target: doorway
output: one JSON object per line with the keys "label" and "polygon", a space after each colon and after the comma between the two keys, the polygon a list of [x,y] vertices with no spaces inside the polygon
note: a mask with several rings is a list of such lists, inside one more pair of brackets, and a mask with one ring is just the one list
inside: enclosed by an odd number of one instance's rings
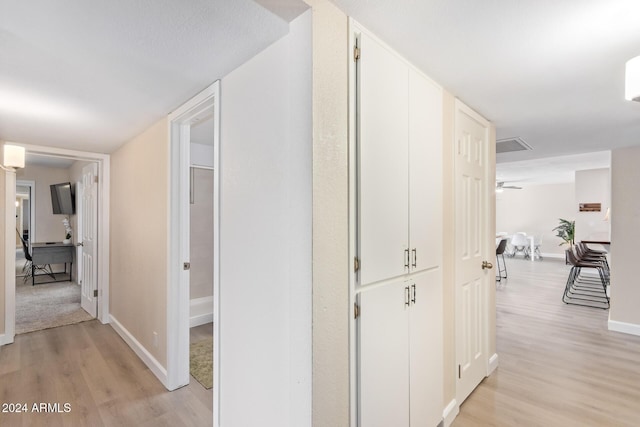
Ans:
{"label": "doorway", "polygon": [[[214,427],[219,425],[219,400],[220,394],[219,365],[219,182],[220,85],[219,80],[169,115],[171,140],[170,237],[170,255],[167,316],[168,326],[167,388],[172,390],[190,383],[189,359],[190,339],[190,328],[192,320],[191,279],[192,256],[191,249],[191,203],[197,170],[210,170],[212,181],[212,214],[208,221],[208,227],[212,227],[213,239],[207,246],[212,249],[212,254],[207,256],[209,264],[213,266],[212,277],[213,281],[212,310],[210,316],[212,321],[213,345],[213,399]],[[205,147],[195,147],[192,143],[192,130],[194,138],[202,129],[210,128]],[[200,161],[206,158],[211,159],[206,165]]]}
{"label": "doorway", "polygon": [[[24,276],[20,276],[16,282],[16,257],[28,251],[31,257],[35,244],[39,243],[48,250],[54,247],[69,253],[69,261],[65,258],[64,262],[38,263],[33,264],[46,266],[49,271],[37,271],[45,275],[32,278],[27,288],[29,295],[37,288],[40,293],[46,286],[56,286],[73,281],[76,288],[65,291],[72,293],[79,291],[77,283],[82,283],[83,276],[77,268],[79,264],[76,260],[81,259],[75,252],[82,249],[82,238],[77,234],[76,212],[51,215],[55,209],[50,190],[51,183],[41,176],[33,179],[24,176],[24,170],[7,173],[6,200],[12,200],[11,207],[19,199],[26,200],[25,193],[29,195],[29,233],[25,233],[26,223],[24,218],[26,214],[25,204],[17,214],[22,214],[22,227],[16,222],[8,221],[5,230],[5,247],[14,249],[5,253],[5,265],[9,266],[5,279],[5,297],[7,302],[5,316],[6,332],[1,344],[12,343],[16,332],[16,320],[21,314],[17,303],[16,286],[25,285]],[[97,256],[94,262],[96,274],[91,295],[96,294],[103,298],[94,301],[94,307],[88,318],[96,317],[103,323],[108,323],[108,287],[109,227],[108,220],[109,198],[109,155],[25,144],[27,163],[73,164],[79,167],[89,164],[95,165],[99,178],[96,182],[96,227],[95,252]],[[54,177],[55,184],[66,183],[73,184],[73,188],[82,190],[79,181],[70,178],[69,172],[65,172],[65,177]],[[72,230],[73,242],[64,242],[68,229]],[[66,324],[43,324],[39,329]],[[37,210],[44,210],[43,216],[38,220]],[[22,248],[17,248],[18,240],[24,240],[25,244],[20,241]],[[51,278],[51,283],[39,283]],[[68,227],[62,220],[62,216],[68,223]],[[38,184],[42,187],[37,191]],[[39,169],[45,168],[40,164]],[[34,269],[29,269],[32,274]]]}

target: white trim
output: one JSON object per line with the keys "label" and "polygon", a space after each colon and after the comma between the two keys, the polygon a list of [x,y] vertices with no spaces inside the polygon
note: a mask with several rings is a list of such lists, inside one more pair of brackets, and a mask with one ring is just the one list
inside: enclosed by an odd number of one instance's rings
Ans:
{"label": "white trim", "polygon": [[172,390],[189,382],[189,275],[182,267],[182,263],[188,261],[189,249],[189,215],[188,192],[190,160],[189,122],[204,110],[213,108],[214,132],[214,213],[213,217],[214,241],[214,257],[212,261],[214,269],[213,288],[214,357],[213,376],[213,427],[219,427],[221,386],[220,373],[220,323],[219,319],[220,271],[219,219],[220,179],[220,80],[211,85],[170,114],[168,123],[170,139],[169,149],[170,163],[168,208],[169,216],[169,228],[167,232],[169,237],[167,275],[167,325],[167,389]]}
{"label": "white trim", "polygon": [[488,363],[488,367],[487,376],[491,375],[499,365],[499,358],[497,353],[494,353],[489,359]]}
{"label": "white trim", "polygon": [[449,402],[449,404],[443,409],[443,427],[449,427],[453,422],[459,413],[459,406],[455,398]]}
{"label": "white trim", "polygon": [[[90,161],[97,162],[99,171],[98,196],[98,285],[99,300],[98,305],[98,319],[104,324],[110,323],[109,308],[109,282],[110,224],[110,155],[106,154],[27,144],[16,144],[24,147],[27,153],[37,154],[83,161]],[[15,306],[11,315],[15,318]],[[13,190],[15,199],[15,184]]]}
{"label": "white trim", "polygon": [[167,372],[165,369],[153,356],[115,317],[110,316],[110,325],[115,331],[119,335],[161,382],[167,389]]}
{"label": "white trim", "polygon": [[565,255],[564,254],[552,253],[541,253],[542,257],[544,258],[561,259],[565,259]]}
{"label": "white trim", "polygon": [[640,336],[640,324],[634,324],[616,321],[609,319],[608,322],[608,330],[611,331],[619,332],[633,335]]}
{"label": "white trim", "polygon": [[[357,254],[356,244],[357,240],[357,168],[356,149],[357,127],[357,75],[356,61],[348,61],[349,66],[348,75],[348,88],[349,92],[348,107],[349,114],[348,155],[349,162],[348,169],[349,201],[348,200],[349,223],[349,260],[353,259]],[[349,315],[349,367],[350,425],[355,426],[359,425],[358,415],[360,411],[358,375],[358,364],[357,323],[353,316]],[[358,302],[357,285],[357,277],[353,269],[349,269],[349,309]],[[360,30],[357,23],[353,18],[349,18],[349,46],[359,45],[359,38]]]}
{"label": "white trim", "polygon": [[30,211],[29,214],[30,218],[29,241],[29,245],[33,240],[36,233],[36,223],[35,219],[36,205],[36,182],[33,180],[20,180],[16,179],[16,186],[26,186],[30,188],[30,194],[29,207]]}
{"label": "white trim", "polygon": [[8,170],[5,174],[5,240],[4,244],[5,250],[5,260],[4,264],[5,272],[4,282],[5,290],[5,326],[4,335],[0,343],[0,345],[8,344],[14,342],[15,332],[15,281],[16,241],[15,234],[16,222],[15,218],[16,180],[16,173]]}
{"label": "white trim", "polygon": [[7,335],[6,333],[4,334],[0,334],[0,346],[7,345],[5,344],[10,344],[14,342],[14,336],[11,336],[11,340],[10,338],[9,340],[10,335]]}
{"label": "white trim", "polygon": [[213,306],[214,300],[213,296],[208,296],[210,297],[205,297],[193,299],[190,300],[190,327],[198,326],[213,322]]}

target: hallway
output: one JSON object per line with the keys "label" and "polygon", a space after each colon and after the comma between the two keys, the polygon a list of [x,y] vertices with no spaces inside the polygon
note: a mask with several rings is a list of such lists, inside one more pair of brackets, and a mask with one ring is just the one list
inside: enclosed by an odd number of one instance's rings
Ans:
{"label": "hallway", "polygon": [[457,427],[484,426],[637,426],[640,422],[640,371],[637,366],[640,352],[640,337],[607,331],[608,310],[566,305],[560,300],[570,268],[562,260],[550,259],[534,263],[517,259],[507,259],[509,279],[497,284],[497,349],[499,357],[499,368],[477,388],[461,407],[461,411],[452,426]]}
{"label": "hallway", "polygon": [[[165,388],[109,325],[103,325],[96,320],[78,324],[25,334],[17,336],[14,344],[0,347],[0,404],[26,404],[27,413],[9,413],[0,411],[0,425],[13,427],[24,426],[45,426],[50,427],[66,425],[83,426],[212,426],[212,390],[205,390],[193,377],[189,385],[170,393]],[[54,413],[33,412],[33,404],[53,404]],[[65,404],[69,404],[69,411],[65,411]]]}

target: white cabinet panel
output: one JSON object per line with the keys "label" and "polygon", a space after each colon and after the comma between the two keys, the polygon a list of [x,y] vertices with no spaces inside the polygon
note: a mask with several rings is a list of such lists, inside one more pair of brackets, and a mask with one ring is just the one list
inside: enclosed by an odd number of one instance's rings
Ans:
{"label": "white cabinet panel", "polygon": [[409,204],[410,231],[409,242],[411,250],[411,271],[419,271],[437,266],[441,264],[442,238],[442,142],[443,99],[442,89],[414,70],[410,68],[409,75]]}
{"label": "white cabinet panel", "polygon": [[355,174],[357,180],[355,250],[360,262],[355,289],[360,310],[357,327],[358,426],[363,427],[414,427],[435,426],[442,420],[443,396],[442,276],[440,267],[442,258],[442,154],[443,90],[373,37],[363,32],[357,35],[360,52],[356,67],[356,96],[355,127],[357,136]]}
{"label": "white cabinet panel", "polygon": [[442,285],[441,270],[437,269],[412,275],[386,285],[364,289],[359,295],[361,314],[359,320],[359,354],[360,426],[365,427],[383,426],[406,427],[436,426],[442,418],[443,399],[442,310]]}
{"label": "white cabinet panel", "polygon": [[442,418],[443,398],[443,359],[442,348],[443,344],[442,301],[442,289],[441,272],[439,269],[413,275],[411,290],[412,305],[409,314],[410,380],[410,426],[436,426]]}
{"label": "white cabinet panel", "polygon": [[361,56],[359,61],[358,92],[359,137],[358,150],[359,199],[358,203],[360,271],[360,284],[367,284],[402,275],[409,270],[405,268],[408,239],[408,129],[407,125],[408,109],[408,68],[399,58],[363,33],[360,40]]}
{"label": "white cabinet panel", "polygon": [[390,284],[365,290],[359,294],[361,313],[359,320],[359,399],[360,427],[409,427],[409,367],[407,362],[409,357],[407,318],[408,307],[405,303],[405,286],[404,279]]}

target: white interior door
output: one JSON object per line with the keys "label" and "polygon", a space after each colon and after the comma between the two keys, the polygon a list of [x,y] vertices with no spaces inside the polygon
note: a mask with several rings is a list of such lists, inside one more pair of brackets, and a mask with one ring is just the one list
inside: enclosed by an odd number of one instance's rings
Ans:
{"label": "white interior door", "polygon": [[456,195],[455,220],[456,330],[458,374],[456,399],[460,405],[487,374],[487,314],[488,308],[486,297],[490,277],[493,278],[493,270],[483,268],[483,262],[495,259],[486,252],[486,230],[490,228],[487,223],[489,126],[488,122],[460,102],[456,101],[455,132],[455,191]]}
{"label": "white interior door", "polygon": [[98,163],[91,163],[83,168],[82,189],[82,215],[81,234],[82,242],[81,295],[81,307],[93,317],[97,316],[97,297],[94,296],[97,291],[97,230],[98,206],[97,187],[98,167]]}

